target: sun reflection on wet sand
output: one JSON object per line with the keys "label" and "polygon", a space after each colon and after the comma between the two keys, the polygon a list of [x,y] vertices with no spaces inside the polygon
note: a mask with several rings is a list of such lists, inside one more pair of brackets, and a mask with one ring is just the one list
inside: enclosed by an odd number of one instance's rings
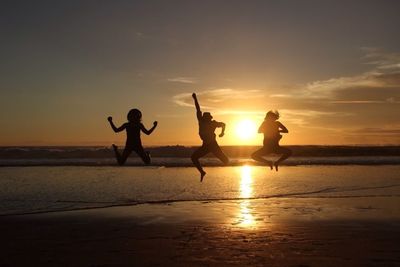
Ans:
{"label": "sun reflection on wet sand", "polygon": [[[252,185],[253,181],[252,176],[252,167],[246,165],[241,167],[240,193],[240,197],[243,198],[248,198],[252,197],[253,190]],[[246,227],[250,227],[254,226],[255,222],[254,218],[251,212],[250,204],[251,204],[249,200],[244,199],[240,203],[239,216],[238,214],[236,225]]]}

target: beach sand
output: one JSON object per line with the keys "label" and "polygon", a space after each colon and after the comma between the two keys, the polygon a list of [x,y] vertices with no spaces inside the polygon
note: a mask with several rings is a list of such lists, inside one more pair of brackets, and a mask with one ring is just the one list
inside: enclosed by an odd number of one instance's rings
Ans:
{"label": "beach sand", "polygon": [[151,204],[61,212],[54,212],[32,215],[4,216],[0,217],[0,230],[2,234],[0,266],[299,266],[400,266],[400,208],[396,197],[361,197],[357,198],[280,198],[206,202],[192,201],[175,202],[167,204]]}

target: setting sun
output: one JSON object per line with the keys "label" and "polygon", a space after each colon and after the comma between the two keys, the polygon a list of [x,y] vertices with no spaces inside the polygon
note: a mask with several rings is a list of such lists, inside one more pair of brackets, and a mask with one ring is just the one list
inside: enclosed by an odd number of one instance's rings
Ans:
{"label": "setting sun", "polygon": [[247,141],[245,140],[250,140],[256,137],[257,132],[256,129],[257,128],[255,122],[249,119],[245,119],[238,121],[238,122],[235,127],[235,130],[236,136],[242,140]]}

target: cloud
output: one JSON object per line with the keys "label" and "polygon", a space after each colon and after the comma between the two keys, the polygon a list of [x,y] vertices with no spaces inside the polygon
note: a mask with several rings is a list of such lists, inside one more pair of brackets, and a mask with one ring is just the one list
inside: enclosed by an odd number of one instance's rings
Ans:
{"label": "cloud", "polygon": [[134,33],[135,38],[139,40],[146,38],[145,37],[144,33],[139,31],[138,31]]}
{"label": "cloud", "polygon": [[369,100],[339,100],[337,101],[331,101],[328,103],[337,104],[377,104],[388,103],[387,101],[383,101]]}
{"label": "cloud", "polygon": [[[345,77],[338,77],[325,80],[311,82],[299,88],[291,94],[275,94],[269,96],[272,98],[292,98],[314,100],[322,101],[326,100],[331,104],[388,104],[386,103],[396,104],[400,102],[396,101],[390,101],[390,99],[397,99],[400,95],[400,53],[386,53],[380,49],[363,47],[362,50],[366,54],[361,58],[366,61],[365,64],[372,65],[372,69],[364,73],[357,75]],[[374,99],[362,99],[363,93],[368,90],[376,91]],[[346,99],[347,92],[353,91],[358,90],[358,99]]]}
{"label": "cloud", "polygon": [[362,128],[350,131],[352,132],[350,133],[365,134],[370,135],[374,134],[385,135],[398,135],[400,138],[400,127],[394,128],[380,128],[375,127],[371,128]]}
{"label": "cloud", "polygon": [[172,82],[182,83],[187,84],[193,84],[197,83],[197,79],[193,77],[177,77],[173,78],[168,78],[167,81]]}
{"label": "cloud", "polygon": [[[284,120],[289,122],[303,127],[312,128],[322,128],[319,126],[313,125],[312,126],[310,122],[314,120],[322,118],[335,117],[342,117],[351,116],[354,114],[344,112],[322,111],[309,110],[299,109],[282,109],[278,111],[281,113],[281,117],[285,119]],[[322,127],[325,128],[326,130],[326,127]]]}
{"label": "cloud", "polygon": [[378,69],[386,71],[391,71],[389,70],[398,71],[400,70],[400,53],[388,53],[378,48],[370,47],[362,47],[362,52],[363,50],[365,54],[363,58],[363,59],[367,60],[366,64],[374,65]]}
{"label": "cloud", "polygon": [[[297,130],[301,129],[314,129],[319,133],[330,134],[338,138],[349,138],[349,142],[358,142],[356,135],[365,138],[365,142],[374,143],[380,141],[378,132],[368,134],[353,132],[354,127],[364,128],[381,127],[398,122],[396,107],[400,102],[400,55],[395,53],[388,54],[378,49],[364,48],[365,56],[361,59],[372,68],[361,74],[344,77],[337,77],[325,80],[315,81],[302,85],[279,91],[274,89],[274,94],[268,94],[268,89],[258,90],[240,90],[228,88],[223,88],[198,92],[200,104],[204,110],[209,110],[214,114],[236,116],[249,116],[262,119],[267,111],[271,109],[279,109],[282,122],[288,123],[289,127],[298,126]],[[189,92],[173,96],[173,102],[180,106],[193,108],[193,101]],[[382,131],[386,137],[386,143],[395,142],[399,139],[397,135]]]}
{"label": "cloud", "polygon": [[[208,109],[213,110],[222,106],[229,105],[229,102],[236,101],[240,101],[244,99],[248,100],[251,99],[258,99],[266,97],[260,90],[238,90],[227,88],[220,88],[222,89],[217,89],[201,91],[196,93],[198,97],[202,107]],[[192,97],[192,93],[184,93],[173,96],[173,102],[180,106],[188,107],[192,107],[194,106]]]}
{"label": "cloud", "polygon": [[[250,116],[254,118],[262,119],[268,110],[273,108],[274,104],[269,101],[267,96],[261,90],[237,90],[226,88],[220,89],[208,90],[197,93],[202,109],[211,111],[216,115]],[[345,112],[321,111],[306,109],[285,109],[283,108],[279,110],[283,120],[290,123],[310,128],[316,127],[318,126],[312,126],[310,122],[322,117],[340,117],[353,115]],[[189,107],[193,108],[194,105],[191,93],[182,93],[173,97],[173,101],[178,105],[184,107]],[[269,109],[263,109],[264,103],[269,103]],[[244,107],[245,103],[249,107]]]}
{"label": "cloud", "polygon": [[400,141],[400,125],[387,125],[380,127],[369,127],[353,129],[344,130],[342,133],[346,139],[351,141],[355,143],[363,143],[386,144],[398,144]]}

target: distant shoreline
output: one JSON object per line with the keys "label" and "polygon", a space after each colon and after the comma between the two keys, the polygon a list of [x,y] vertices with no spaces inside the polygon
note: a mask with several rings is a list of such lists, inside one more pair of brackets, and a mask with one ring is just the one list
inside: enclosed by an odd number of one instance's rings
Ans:
{"label": "distant shoreline", "polygon": [[[282,164],[282,166],[306,166],[329,165],[333,166],[356,165],[376,166],[377,165],[400,165],[400,156],[350,156],[346,157],[292,157]],[[109,158],[32,158],[28,159],[24,158],[18,159],[0,159],[0,167],[28,167],[37,166],[50,167],[54,166],[99,167],[113,167],[117,166],[116,159],[111,157]],[[193,167],[193,164],[189,158],[177,157],[171,157],[167,158],[163,157],[153,157],[150,166],[145,166],[141,160],[136,155],[132,155],[124,166],[133,166],[149,168],[168,167]],[[246,165],[251,166],[262,166],[261,164],[254,161],[249,158],[231,158],[230,163],[226,166],[242,166]],[[217,159],[210,156],[202,159],[203,166],[212,167],[220,167],[224,166]]]}
{"label": "distant shoreline", "polygon": [[[0,160],[44,159],[105,159],[114,158],[114,153],[110,147],[98,146],[52,146],[47,147],[43,146],[33,147],[0,147]],[[395,157],[400,157],[400,146],[396,145],[386,146],[336,146],[314,145],[291,145],[293,146],[285,146],[289,148],[294,152],[292,158],[307,157],[311,158],[316,157]],[[177,145],[175,146],[168,146],[146,147],[146,150],[150,152],[153,158],[189,158],[197,146],[183,146]],[[222,146],[224,152],[231,158],[250,158],[251,153],[261,146]]]}

